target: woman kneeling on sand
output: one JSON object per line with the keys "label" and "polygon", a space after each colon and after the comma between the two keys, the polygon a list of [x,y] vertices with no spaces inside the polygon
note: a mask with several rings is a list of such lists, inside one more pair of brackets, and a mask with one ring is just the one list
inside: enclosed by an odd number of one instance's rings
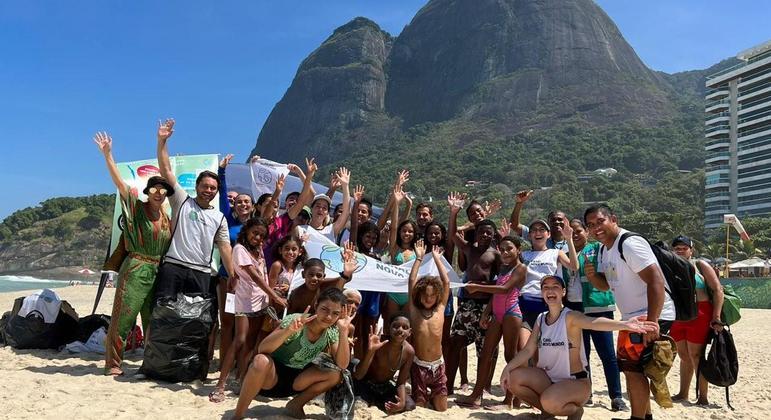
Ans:
{"label": "woman kneeling on sand", "polygon": [[259,354],[253,360],[244,379],[235,413],[235,419],[243,418],[250,403],[258,393],[263,396],[282,398],[297,394],[286,406],[289,415],[296,418],[305,418],[304,405],[312,399],[337,385],[342,379],[339,371],[321,369],[311,364],[320,353],[325,352],[333,356],[338,367],[345,370],[348,366],[351,352],[348,339],[339,340],[339,337],[348,337],[351,326],[351,321],[356,312],[350,313],[345,306],[346,298],[341,290],[333,287],[322,291],[316,302],[315,315],[308,316],[309,306],[302,315],[298,313],[287,315],[281,322],[280,327],[265,338],[258,347]]}
{"label": "woman kneeling on sand", "polygon": [[[558,276],[546,276],[541,279],[541,294],[549,310],[538,315],[531,335],[525,347],[505,367],[501,376],[501,386],[532,406],[554,416],[568,416],[568,419],[580,419],[583,413],[583,405],[588,399],[591,393],[591,384],[586,371],[586,361],[582,340],[582,329],[606,331],[625,330],[641,333],[657,329],[655,323],[633,318],[627,321],[617,321],[605,318],[590,318],[579,312],[564,308],[562,303],[566,293],[565,282]],[[527,367],[528,360],[535,355],[538,350],[537,367]]]}

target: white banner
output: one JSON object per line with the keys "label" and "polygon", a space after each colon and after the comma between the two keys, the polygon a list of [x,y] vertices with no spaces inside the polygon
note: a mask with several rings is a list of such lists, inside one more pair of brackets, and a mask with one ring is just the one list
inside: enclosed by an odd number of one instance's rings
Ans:
{"label": "white banner", "polygon": [[[370,291],[404,293],[408,293],[408,279],[414,260],[401,265],[388,264],[356,252],[358,267],[346,287],[362,291]],[[342,248],[319,233],[315,229],[307,228],[308,239],[304,245],[308,258],[317,258],[324,262],[326,269],[326,278],[337,278],[343,269]],[[429,275],[438,276],[439,272],[433,258],[428,255],[424,259],[420,268],[418,277]],[[464,286],[450,264],[442,256],[442,261],[449,274],[451,288],[458,288]],[[291,290],[304,283],[301,273],[302,269],[297,269],[294,273]]]}

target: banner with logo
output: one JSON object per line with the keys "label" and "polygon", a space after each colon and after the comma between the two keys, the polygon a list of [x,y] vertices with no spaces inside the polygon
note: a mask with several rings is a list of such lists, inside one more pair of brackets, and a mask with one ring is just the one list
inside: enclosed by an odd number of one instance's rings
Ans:
{"label": "banner with logo", "polygon": [[[172,156],[170,162],[179,184],[190,196],[195,197],[195,181],[199,173],[208,170],[217,173],[218,161],[218,155],[214,154],[206,155]],[[121,177],[131,189],[136,190],[141,200],[146,200],[146,196],[142,191],[145,187],[148,179],[153,176],[160,175],[157,158],[130,162],[117,163],[117,167]],[[116,194],[110,249],[110,254],[115,250],[125,224],[122,215],[120,197]],[[167,200],[163,207],[170,216],[171,210]],[[212,205],[218,208],[218,196],[213,200]]]}
{"label": "banner with logo", "polygon": [[[358,267],[346,287],[362,291],[372,291],[402,293],[408,293],[408,278],[415,260],[399,265],[388,264],[356,252]],[[312,228],[308,228],[306,232],[308,237],[303,245],[309,258],[317,258],[324,262],[327,279],[338,277],[343,270],[342,248]],[[429,275],[438,276],[439,271],[431,255],[426,255],[421,265],[418,277]],[[447,270],[450,278],[450,288],[456,288],[464,286],[450,264],[442,257],[442,262]],[[302,269],[297,269],[294,273],[291,290],[303,284]]]}

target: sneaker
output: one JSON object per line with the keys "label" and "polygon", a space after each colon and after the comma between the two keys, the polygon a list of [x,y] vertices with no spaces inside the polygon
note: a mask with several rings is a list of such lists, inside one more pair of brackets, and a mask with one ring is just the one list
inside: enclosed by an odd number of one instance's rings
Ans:
{"label": "sneaker", "polygon": [[629,409],[625,402],[624,402],[623,398],[619,397],[612,399],[611,404],[611,411],[628,411]]}

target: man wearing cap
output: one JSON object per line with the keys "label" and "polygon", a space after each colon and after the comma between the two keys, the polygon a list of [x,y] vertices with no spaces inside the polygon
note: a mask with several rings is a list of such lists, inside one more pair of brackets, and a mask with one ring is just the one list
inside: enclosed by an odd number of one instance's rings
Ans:
{"label": "man wearing cap", "polygon": [[342,208],[342,213],[335,222],[330,223],[330,213],[332,201],[326,194],[319,194],[314,197],[311,206],[311,219],[308,225],[299,227],[301,235],[309,229],[313,229],[335,243],[338,236],[346,226],[350,213],[350,193],[349,189],[350,173],[347,168],[341,167],[337,172],[337,176],[340,181],[343,195]]}
{"label": "man wearing cap", "polygon": [[675,308],[672,300],[666,292],[666,281],[649,243],[641,236],[628,236],[623,242],[623,258],[619,250],[619,238],[628,231],[618,225],[617,217],[607,205],[595,205],[585,210],[584,217],[587,228],[603,246],[599,253],[597,274],[590,263],[585,266],[587,276],[594,287],[600,290],[613,289],[617,307],[621,312],[623,321],[635,317],[658,322],[659,329],[641,334],[619,332],[617,350],[620,371],[625,374],[631,407],[631,419],[652,419],[650,404],[650,384],[643,372],[640,356],[647,345],[658,339],[660,335],[668,332],[675,317]]}
{"label": "man wearing cap", "polygon": [[[155,294],[155,298],[175,298],[178,293],[189,294],[210,293],[211,277],[213,273],[212,260],[214,245],[218,247],[229,278],[233,276],[231,249],[227,223],[223,214],[211,204],[219,189],[219,179],[216,173],[209,171],[202,171],[197,177],[195,186],[196,197],[192,199],[178,183],[175,175],[172,171],[166,142],[173,132],[174,121],[170,119],[159,125],[157,137],[157,156],[161,174],[171,182],[173,194],[169,198],[172,210],[172,239],[168,250],[159,268]],[[216,314],[216,305],[213,305],[213,314]]]}

